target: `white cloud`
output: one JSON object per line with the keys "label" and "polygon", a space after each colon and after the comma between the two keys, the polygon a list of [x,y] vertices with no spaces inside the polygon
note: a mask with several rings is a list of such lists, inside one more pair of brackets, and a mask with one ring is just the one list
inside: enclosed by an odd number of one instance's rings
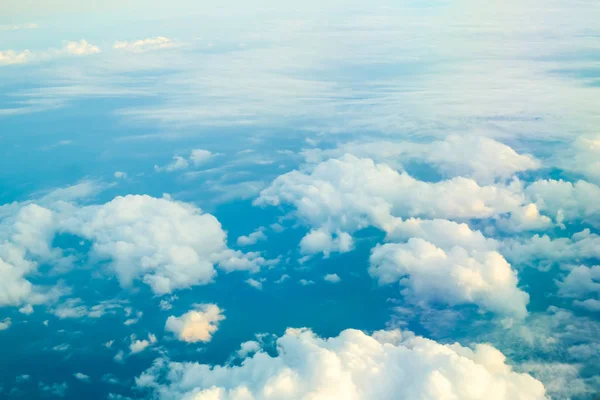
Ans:
{"label": "white cloud", "polygon": [[596,200],[600,197],[600,187],[591,183],[584,181],[580,181],[573,183],[560,180],[541,180],[533,183],[525,189],[525,193],[532,202],[535,202],[540,211],[544,211],[552,215],[560,215],[560,218],[569,221],[579,221],[588,223],[596,228],[600,228],[600,202]]}
{"label": "white cloud", "polygon": [[114,177],[117,179],[124,179],[128,176],[127,175],[125,172],[117,171],[114,173]]}
{"label": "white cloud", "polygon": [[78,56],[96,54],[101,52],[100,48],[91,44],[85,40],[81,39],[83,40],[77,41],[67,41],[62,51],[70,55],[74,55]]}
{"label": "white cloud", "polygon": [[68,384],[65,382],[60,383],[48,384],[48,385],[42,382],[39,382],[39,387],[41,391],[52,395],[56,397],[65,397],[67,389],[68,389]]}
{"label": "white cloud", "polygon": [[237,241],[237,245],[240,246],[248,246],[256,244],[258,241],[262,241],[267,239],[267,237],[264,233],[264,227],[262,227],[246,236],[242,236],[238,237]]}
{"label": "white cloud", "polygon": [[12,322],[11,318],[6,318],[2,321],[0,321],[0,331],[6,330],[7,329],[11,326]]}
{"label": "white cloud", "polygon": [[[437,228],[442,227],[444,231],[466,231],[470,228],[443,219],[469,220],[475,218],[497,218],[508,228],[514,227],[519,229],[547,226],[549,219],[528,209],[524,214],[522,208],[525,202],[521,183],[516,181],[507,186],[502,184],[481,186],[471,179],[459,177],[434,183],[419,181],[404,172],[400,173],[385,164],[375,164],[371,159],[361,159],[351,155],[346,155],[339,159],[332,159],[318,164],[306,170],[289,172],[276,178],[268,188],[264,189],[253,204],[262,206],[290,204],[294,206],[296,215],[313,229],[303,240],[301,247],[306,253],[346,251],[351,247],[350,233],[369,226],[374,226],[386,232],[390,238],[416,232],[447,241],[452,239],[444,238]],[[403,221],[401,217],[415,217],[434,218],[429,222],[418,220]],[[470,232],[470,236],[477,237],[478,242],[488,242],[479,232]],[[506,213],[515,213],[514,218],[506,220]]]}
{"label": "white cloud", "polygon": [[132,41],[117,41],[113,46],[114,49],[128,51],[136,53],[140,53],[157,50],[171,48],[178,46],[178,44],[165,37],[159,36],[157,37],[144,39],[140,40]]}
{"label": "white cloud", "polygon": [[0,65],[22,64],[29,62],[34,59],[34,55],[30,50],[25,50],[21,52],[17,52],[13,50],[6,50],[4,51],[0,51]]}
{"label": "white cloud", "polygon": [[39,28],[39,25],[35,23],[26,23],[22,24],[4,25],[0,25],[0,31],[13,31],[24,30],[35,29]]}
{"label": "white cloud", "polygon": [[23,64],[35,61],[43,61],[67,55],[74,56],[85,56],[99,53],[101,52],[100,48],[91,44],[85,40],[78,41],[67,41],[62,48],[58,49],[52,48],[48,50],[40,52],[33,52],[28,49],[21,51],[10,50],[0,51],[0,65]]}
{"label": "white cloud", "polygon": [[29,304],[27,304],[19,309],[19,312],[26,315],[31,315],[34,311],[33,307]]}
{"label": "white cloud", "polygon": [[117,302],[111,301],[103,301],[96,305],[89,307],[83,303],[83,301],[79,298],[70,298],[50,310],[54,315],[61,319],[65,319],[82,318],[86,317],[91,318],[99,318],[107,314],[112,314],[116,313],[116,310],[122,308],[122,305]]}
{"label": "white cloud", "polygon": [[312,230],[301,239],[300,246],[300,250],[302,254],[313,254],[322,252],[325,257],[329,257],[330,253],[335,252],[345,253],[351,251],[353,248],[353,239],[348,233],[339,231],[339,230],[333,235],[324,228],[321,228],[316,230]]}
{"label": "white cloud", "polygon": [[184,314],[179,317],[171,316],[167,319],[165,326],[165,330],[174,334],[178,339],[189,343],[204,342],[209,342],[212,338],[213,334],[218,330],[219,322],[225,319],[223,312],[216,304],[197,304],[194,309]]}
{"label": "white cloud", "polygon": [[324,276],[324,280],[327,282],[332,283],[338,283],[342,280],[341,279],[337,274],[328,274]]}
{"label": "white cloud", "polygon": [[588,179],[600,185],[600,134],[588,137],[581,136],[575,139],[565,151],[558,150],[555,156],[557,165],[563,169],[581,174]]}
{"label": "white cloud", "polygon": [[547,235],[535,235],[528,239],[506,239],[502,242],[501,251],[505,256],[515,264],[536,265],[542,269],[546,268],[548,264],[596,258],[600,257],[600,236],[591,232],[588,228],[582,231],[574,234],[571,238],[565,237],[552,239]]}
{"label": "white cloud", "polygon": [[[130,351],[130,354],[137,354],[145,350],[153,344],[157,342],[156,336],[152,334],[148,334],[148,339],[137,340],[133,334],[131,338],[131,343],[129,347]],[[117,360],[118,353],[116,357],[115,355],[115,360]]]}
{"label": "white cloud", "polygon": [[447,177],[462,176],[472,178],[480,183],[487,184],[492,183],[499,179],[507,180],[519,172],[538,169],[542,163],[531,155],[519,154],[510,147],[493,139],[475,133],[470,135],[450,135],[442,140],[425,143],[421,142],[389,141],[354,142],[346,143],[332,150],[311,149],[303,152],[309,162],[321,162],[329,158],[340,157],[346,154],[352,154],[359,157],[367,157],[380,162],[384,162],[397,168],[402,168],[402,163],[413,161],[429,163],[437,167],[442,174]]}
{"label": "white cloud", "polygon": [[241,358],[245,358],[260,351],[262,347],[260,343],[256,341],[249,341],[242,343],[240,347],[240,350],[237,351],[237,355]]}
{"label": "white cloud", "polygon": [[298,282],[299,284],[303,286],[307,286],[315,284],[315,282],[311,280],[304,279],[300,279]]}
{"label": "white cloud", "polygon": [[262,282],[256,280],[251,278],[250,278],[246,280],[246,283],[252,287],[259,290],[262,290],[263,284],[262,286]]}
{"label": "white cloud", "polygon": [[214,265],[218,263],[225,271],[238,270],[257,270],[263,265],[268,265],[270,261],[264,259],[257,253],[246,254],[228,249],[226,245],[226,233],[216,218],[189,204],[173,201],[168,198],[159,199],[148,196],[131,195],[124,197],[118,197],[105,204],[67,209],[61,223],[61,229],[93,241],[92,252],[95,259],[105,259],[111,261],[111,267],[124,287],[130,285],[138,278],[151,287],[156,294],[167,294],[175,290],[212,282],[216,274]]}
{"label": "white cloud", "polygon": [[79,380],[83,382],[89,383],[91,381],[89,376],[80,372],[78,372],[74,374],[74,377]]}
{"label": "white cloud", "polygon": [[290,279],[290,276],[287,274],[283,274],[279,279],[275,281],[276,284],[280,284],[284,282],[289,279]]}
{"label": "white cloud", "polygon": [[497,252],[488,252],[470,251],[458,246],[446,251],[420,238],[412,238],[406,243],[391,243],[377,246],[371,253],[369,273],[382,284],[400,283],[405,288],[402,293],[417,301],[438,302],[452,305],[474,303],[483,309],[520,318],[527,316],[526,306],[529,301],[529,295],[517,288],[518,280],[516,274],[506,260]]}
{"label": "white cloud", "polygon": [[588,299],[583,301],[575,300],[573,304],[578,307],[585,309],[592,312],[600,312],[600,300],[594,299]]}
{"label": "white cloud", "polygon": [[491,400],[514,399],[546,400],[544,386],[529,375],[513,372],[502,353],[490,345],[480,344],[471,349],[456,344],[443,345],[427,339],[398,331],[376,332],[372,337],[355,330],[346,330],[338,336],[326,340],[317,337],[308,329],[289,329],[277,342],[277,356],[271,357],[261,350],[238,366],[212,366],[195,363],[181,363],[159,360],[136,380],[138,386],[151,389],[157,398],[166,400],[172,398],[205,400],[246,399],[250,400],[269,399],[377,399],[381,400],[404,399],[477,399],[486,398]]}
{"label": "white cloud", "polygon": [[215,156],[214,154],[207,150],[199,149],[193,149],[188,158],[177,155],[173,156],[173,161],[169,164],[162,167],[155,165],[154,168],[157,172],[171,172],[185,170],[189,168],[191,163],[194,166],[198,166],[203,164],[207,162]]}
{"label": "white cloud", "polygon": [[157,165],[154,166],[154,169],[158,172],[166,171],[167,172],[172,172],[186,169],[190,166],[188,160],[180,156],[174,156],[173,158],[173,162],[164,167],[160,167]]}
{"label": "white cloud", "polygon": [[600,265],[593,266],[589,267],[581,265],[581,266],[574,267],[564,279],[564,280],[557,283],[559,288],[558,294],[565,297],[580,298],[584,297],[590,294],[600,295]]}
{"label": "white cloud", "polygon": [[202,164],[208,161],[215,156],[208,150],[200,149],[195,149],[191,151],[191,153],[189,159],[193,164],[197,166]]}

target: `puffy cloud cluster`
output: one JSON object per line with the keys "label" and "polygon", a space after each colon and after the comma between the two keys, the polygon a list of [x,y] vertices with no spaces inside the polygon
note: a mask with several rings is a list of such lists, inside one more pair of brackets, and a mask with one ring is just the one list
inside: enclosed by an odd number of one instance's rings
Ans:
{"label": "puffy cloud cluster", "polygon": [[510,260],[514,263],[529,265],[535,265],[544,268],[554,263],[567,262],[574,262],[587,259],[592,259],[600,257],[600,236],[591,232],[588,228],[583,231],[576,233],[570,238],[564,237],[552,239],[547,235],[539,235],[537,234],[526,240],[516,239],[508,239],[504,240],[501,246],[502,253]]}
{"label": "puffy cloud cluster", "polygon": [[439,302],[452,305],[474,303],[484,309],[520,318],[527,316],[526,306],[529,300],[528,294],[519,289],[517,275],[502,255],[494,251],[467,250],[457,246],[446,251],[420,238],[412,238],[406,243],[390,243],[377,246],[371,253],[369,273],[378,280],[380,284],[400,283],[404,288],[403,293],[418,302]]}
{"label": "puffy cloud cluster", "polygon": [[[411,232],[420,231],[427,235],[433,235],[444,241],[438,227],[445,231],[468,230],[455,222],[443,221],[448,219],[465,220],[481,218],[497,218],[506,229],[524,230],[548,227],[551,223],[549,218],[540,214],[535,205],[527,204],[520,182],[516,181],[508,185],[504,184],[481,186],[471,178],[457,177],[435,183],[420,181],[403,172],[399,172],[384,164],[376,164],[370,159],[360,158],[347,154],[341,158],[324,161],[305,171],[293,171],[276,178],[268,188],[264,189],[255,201],[256,205],[293,205],[298,216],[313,229],[305,240],[304,253],[347,251],[351,246],[351,238],[344,235],[369,226],[374,226],[385,231],[389,237],[406,236]],[[478,233],[472,233],[473,237],[477,236],[478,243],[487,241]],[[340,239],[336,242],[333,237],[324,238],[335,234]],[[433,219],[426,222],[414,217]],[[410,216],[410,222],[401,219]],[[512,214],[507,220],[506,214]]]}
{"label": "puffy cloud cluster", "polygon": [[92,252],[97,260],[109,260],[112,268],[123,285],[129,285],[138,278],[151,287],[156,294],[167,294],[175,290],[208,283],[214,279],[216,272],[214,265],[218,263],[226,270],[256,270],[268,262],[257,253],[245,254],[228,249],[226,243],[226,233],[217,219],[210,214],[205,214],[192,205],[171,200],[167,198],[155,198],[143,195],[131,195],[123,197],[117,197],[106,204],[78,207],[64,212],[69,215],[61,221],[61,229],[92,241]]}
{"label": "puffy cloud cluster", "polygon": [[138,386],[153,391],[155,397],[164,400],[180,399],[197,400],[338,399],[360,400],[373,399],[488,399],[495,400],[508,399],[539,400],[546,399],[544,385],[529,375],[513,372],[501,352],[488,344],[480,344],[471,349],[458,344],[446,345],[399,331],[381,331],[369,336],[360,331],[346,330],[337,337],[322,339],[306,329],[289,329],[277,342],[278,353],[274,358],[260,350],[237,366],[213,366],[194,363],[169,362],[160,359],[136,380]]}
{"label": "puffy cloud cluster", "polygon": [[[574,304],[580,307],[593,311],[600,312],[600,265],[593,266],[589,267],[582,265],[573,268],[565,278],[557,283],[559,288],[558,294],[561,296],[579,299],[575,300]],[[585,297],[592,296],[588,298]]]}
{"label": "puffy cloud cluster", "polygon": [[113,46],[114,49],[128,51],[136,53],[140,53],[157,50],[163,49],[172,48],[177,46],[177,44],[168,38],[166,37],[159,36],[154,38],[150,38],[133,41],[117,41]]}
{"label": "puffy cloud cluster", "polygon": [[525,192],[529,199],[536,204],[539,209],[553,215],[558,215],[557,219],[560,223],[564,220],[585,222],[597,228],[600,228],[600,202],[596,200],[600,197],[600,187],[591,183],[584,181],[578,181],[574,183],[558,180],[541,180],[533,183],[526,188]]}
{"label": "puffy cloud cluster", "polygon": [[334,157],[339,157],[345,154],[353,154],[360,157],[366,157],[398,167],[402,167],[401,163],[410,161],[423,162],[433,165],[443,174],[448,177],[461,176],[472,178],[481,183],[492,183],[497,180],[507,180],[519,172],[538,169],[541,165],[540,161],[531,155],[519,154],[512,148],[491,138],[475,135],[466,136],[450,135],[444,139],[427,143],[395,141],[373,141],[364,143],[356,142],[346,143],[332,150],[323,150],[317,149],[305,150],[304,154],[309,162],[318,162]]}
{"label": "puffy cloud cluster", "polygon": [[203,342],[209,342],[212,338],[213,334],[218,330],[219,322],[225,319],[221,309],[216,304],[197,304],[194,309],[184,314],[179,317],[171,316],[167,319],[165,326],[165,330],[174,334],[179,340],[190,343]]}
{"label": "puffy cloud cluster", "polygon": [[82,39],[79,41],[67,41],[62,48],[59,49],[53,48],[46,51],[38,52],[33,52],[27,49],[22,51],[10,50],[0,51],[0,65],[23,64],[38,60],[40,61],[47,60],[57,57],[64,56],[84,56],[96,54],[101,52],[100,48]]}
{"label": "puffy cloud cluster", "polygon": [[557,163],[561,168],[581,174],[587,179],[600,185],[600,135],[586,137],[577,137],[565,152],[560,152],[557,156]]}
{"label": "puffy cloud cluster", "polygon": [[261,227],[255,231],[246,236],[242,236],[238,237],[237,241],[237,245],[240,246],[248,246],[256,244],[258,241],[262,241],[267,239],[267,238],[264,232],[264,228]]}
{"label": "puffy cloud cluster", "polygon": [[[54,265],[58,270],[67,270],[74,256],[65,256],[61,249],[51,247],[54,237],[60,233],[72,234],[90,241],[92,261],[107,261],[123,286],[131,285],[137,278],[150,286],[156,294],[165,294],[180,289],[211,282],[216,274],[215,264],[225,271],[243,270],[256,272],[264,265],[273,265],[278,260],[266,260],[257,252],[245,253],[228,249],[226,242],[226,233],[216,218],[191,205],[167,199],[140,195],[117,197],[105,204],[82,206],[75,202],[95,191],[94,185],[82,184],[70,188],[57,190],[39,200],[40,205],[29,202],[0,206],[0,305],[26,307],[56,299],[66,291],[62,287],[47,288],[33,285],[27,278],[36,272],[40,263]],[[75,303],[65,304],[54,309],[62,315],[94,314],[97,310]]]}
{"label": "puffy cloud cluster", "polygon": [[190,153],[188,158],[177,155],[173,156],[173,161],[169,164],[162,167],[158,165],[155,165],[154,168],[157,172],[171,172],[188,169],[191,163],[194,166],[198,166],[205,163],[215,156],[214,154],[207,150],[201,149],[193,149]]}

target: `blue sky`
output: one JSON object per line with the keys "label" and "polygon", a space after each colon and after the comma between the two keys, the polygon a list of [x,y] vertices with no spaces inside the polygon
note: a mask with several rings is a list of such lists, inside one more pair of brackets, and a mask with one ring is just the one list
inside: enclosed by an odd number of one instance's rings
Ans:
{"label": "blue sky", "polygon": [[335,399],[592,399],[600,393],[600,117],[600,50],[599,5],[590,0],[481,3],[473,1],[308,1],[286,4],[273,1],[108,1],[92,5],[70,0],[30,1],[4,1],[0,23],[0,389],[1,398],[258,400]]}

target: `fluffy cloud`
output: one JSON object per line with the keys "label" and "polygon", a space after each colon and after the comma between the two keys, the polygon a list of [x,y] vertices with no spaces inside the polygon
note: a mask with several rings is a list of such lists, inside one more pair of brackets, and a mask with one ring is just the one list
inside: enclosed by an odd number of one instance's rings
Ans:
{"label": "fluffy cloud", "polygon": [[207,162],[215,156],[214,154],[207,150],[201,149],[193,149],[188,158],[177,155],[173,156],[173,161],[169,164],[162,167],[155,165],[154,168],[157,172],[172,172],[177,171],[184,170],[189,168],[190,164],[197,166],[201,165]]}
{"label": "fluffy cloud", "polygon": [[4,51],[0,51],[0,65],[22,64],[30,61],[34,58],[34,54],[29,50],[25,50],[21,52],[17,52],[13,50],[8,50]]}
{"label": "fluffy cloud", "polygon": [[260,241],[268,239],[264,233],[264,228],[262,227],[246,236],[242,236],[238,237],[237,241],[237,245],[240,246],[248,246],[256,244],[259,240]]}
{"label": "fluffy cloud", "polygon": [[262,290],[263,284],[262,286],[262,282],[259,281],[251,278],[246,280],[246,283],[252,287],[259,290]]}
{"label": "fluffy cloud", "polygon": [[58,49],[54,48],[41,52],[33,52],[27,49],[22,51],[8,50],[0,51],[0,65],[22,64],[34,61],[40,61],[49,60],[58,57],[65,56],[83,56],[96,54],[101,52],[100,48],[91,44],[85,40],[78,41],[67,41],[62,48]]}
{"label": "fluffy cloud", "polygon": [[338,283],[342,280],[341,279],[337,274],[328,274],[324,276],[324,280],[327,282],[332,283]]}
{"label": "fluffy cloud", "polygon": [[353,246],[353,239],[348,233],[339,231],[339,230],[333,234],[329,232],[324,228],[320,228],[316,230],[312,230],[301,239],[300,246],[300,250],[302,254],[313,254],[322,252],[326,258],[333,252],[338,252],[343,253],[352,250]]}
{"label": "fluffy cloud", "polygon": [[562,282],[558,282],[559,290],[559,296],[579,298],[592,294],[600,294],[600,265],[589,267],[581,265],[572,269]]}
{"label": "fluffy cloud", "polygon": [[195,309],[184,314],[179,317],[171,316],[167,319],[165,326],[165,330],[174,334],[178,339],[189,343],[204,342],[209,342],[214,334],[218,329],[219,322],[225,319],[221,309],[216,304],[200,304],[195,306]]}
{"label": "fluffy cloud", "polygon": [[146,339],[140,340],[136,340],[135,336],[133,334],[131,338],[131,343],[129,347],[130,351],[130,354],[136,354],[142,352],[152,345],[153,344],[157,342],[157,339],[155,335],[149,333],[147,341]]}
{"label": "fluffy cloud", "polygon": [[210,151],[202,149],[194,149],[191,153],[189,159],[195,166],[200,165],[210,160],[215,155],[210,152]]}
{"label": "fluffy cloud", "polygon": [[[337,337],[322,340],[307,329],[289,329],[277,342],[278,353],[274,358],[261,350],[238,366],[212,366],[194,363],[180,363],[157,360],[153,367],[136,379],[138,387],[151,389],[158,399],[222,400],[229,399],[249,400],[270,399],[378,399],[469,399],[546,399],[544,386],[529,375],[513,372],[502,353],[490,345],[480,344],[471,349],[456,344],[446,345],[398,331],[376,332],[372,337],[355,330],[346,330]],[[162,372],[167,372],[166,381],[161,379]]]}
{"label": "fluffy cloud", "polygon": [[87,375],[80,372],[78,372],[74,374],[74,377],[79,380],[84,382],[89,383],[90,381],[90,377]]}
{"label": "fluffy cloud", "polygon": [[189,204],[173,201],[167,198],[158,199],[149,196],[132,195],[124,197],[118,197],[106,204],[74,208],[64,212],[70,217],[62,219],[61,229],[93,241],[92,252],[96,260],[105,259],[111,261],[111,266],[122,284],[126,286],[138,278],[151,287],[156,294],[170,293],[175,290],[208,283],[212,281],[216,273],[214,266],[217,262],[226,270],[256,270],[268,262],[257,253],[245,254],[229,250],[226,245],[226,234],[216,218]]}
{"label": "fluffy cloud", "polygon": [[69,319],[89,317],[90,318],[99,318],[106,314],[114,314],[118,308],[122,308],[122,305],[116,302],[110,301],[105,301],[91,307],[86,306],[80,298],[71,298],[51,309],[51,312],[60,319]]}
{"label": "fluffy cloud", "polygon": [[554,263],[578,261],[582,259],[591,259],[600,257],[600,236],[591,232],[588,228],[583,231],[576,233],[570,238],[557,238],[553,239],[546,235],[535,235],[528,239],[507,239],[502,242],[501,251],[506,257],[514,263],[529,265],[534,265],[543,268],[545,268]]}
{"label": "fluffy cloud", "polygon": [[573,183],[560,180],[541,180],[533,183],[525,189],[525,193],[532,202],[535,202],[539,210],[549,213],[551,215],[557,215],[559,220],[578,221],[587,223],[597,228],[600,228],[600,202],[596,200],[600,197],[600,187],[591,183],[584,181],[580,181]]}
{"label": "fluffy cloud", "polygon": [[595,183],[600,184],[600,135],[586,137],[579,137],[574,140],[566,151],[560,152],[556,156],[558,166],[564,169],[578,173]]}
{"label": "fluffy cloud", "polygon": [[508,146],[493,139],[482,136],[474,135],[466,136],[450,135],[443,140],[425,143],[394,141],[380,141],[361,143],[353,142],[344,144],[334,150],[323,150],[315,149],[303,151],[309,162],[319,162],[329,158],[342,156],[347,153],[362,157],[372,158],[380,162],[385,162],[398,168],[402,167],[401,162],[415,161],[428,163],[437,167],[439,171],[448,177],[461,176],[472,178],[481,183],[492,183],[498,179],[507,180],[519,172],[538,169],[541,163],[531,155],[521,155]]}
{"label": "fluffy cloud", "polygon": [[78,41],[68,41],[65,45],[62,51],[70,55],[74,55],[78,56],[96,54],[101,52],[100,48],[91,44],[85,40]]}
{"label": "fluffy cloud", "polygon": [[12,320],[10,318],[6,318],[2,321],[0,321],[0,331],[2,331],[8,329],[11,325],[12,324]]}
{"label": "fluffy cloud", "polygon": [[[347,251],[351,245],[349,238],[344,235],[368,226],[375,226],[385,231],[389,237],[406,236],[408,232],[420,231],[424,234],[442,239],[442,234],[438,232],[438,226],[443,226],[444,231],[450,230],[455,231],[469,229],[454,222],[444,222],[445,219],[467,220],[477,218],[496,218],[508,228],[515,227],[519,229],[548,227],[549,219],[530,207],[523,210],[525,203],[521,182],[516,181],[507,186],[502,184],[481,186],[472,179],[460,177],[433,183],[416,180],[405,172],[399,172],[384,164],[376,164],[370,159],[362,159],[349,154],[337,159],[332,159],[318,164],[305,171],[293,171],[276,178],[268,188],[264,189],[255,201],[256,206],[292,204],[298,217],[313,228],[304,240],[306,253],[341,251]],[[402,221],[403,217],[433,218],[434,222],[424,222],[420,220]],[[487,241],[480,234],[472,232],[479,242]],[[514,217],[506,219],[506,215],[513,213]],[[334,235],[343,240],[335,241]]]}
{"label": "fluffy cloud", "polygon": [[113,46],[114,49],[128,51],[136,53],[140,53],[157,50],[163,49],[172,48],[177,46],[177,44],[168,38],[160,36],[154,38],[150,38],[134,41],[117,41]]}
{"label": "fluffy cloud", "polygon": [[487,252],[471,251],[458,247],[445,251],[422,239],[412,238],[406,243],[390,243],[378,246],[371,252],[369,273],[378,280],[380,284],[388,284],[398,282],[405,287],[404,294],[418,301],[447,303],[451,305],[473,303],[484,309],[521,318],[527,315],[526,306],[529,300],[528,294],[517,288],[518,280],[516,274],[506,260],[497,252]]}

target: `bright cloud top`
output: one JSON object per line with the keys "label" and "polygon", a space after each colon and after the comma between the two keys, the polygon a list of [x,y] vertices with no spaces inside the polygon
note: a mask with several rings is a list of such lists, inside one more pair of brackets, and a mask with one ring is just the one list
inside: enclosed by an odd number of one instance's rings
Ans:
{"label": "bright cloud top", "polygon": [[[398,331],[382,331],[370,336],[355,330],[346,330],[336,337],[325,340],[318,337],[306,329],[289,329],[277,342],[278,356],[272,357],[261,350],[238,366],[213,366],[194,363],[180,363],[157,360],[153,367],[136,379],[138,386],[152,390],[158,399],[221,400],[231,399],[244,400],[349,399],[353,400],[370,399],[392,400],[400,399],[445,399],[478,400],[484,398],[492,400],[546,400],[544,385],[528,375],[513,372],[501,352],[489,345],[481,344],[471,349],[456,344],[446,345]],[[167,382],[161,379],[162,372],[167,372]]]}
{"label": "bright cloud top", "polygon": [[113,46],[114,49],[128,51],[136,53],[141,53],[151,51],[176,47],[178,45],[168,38],[161,36],[156,37],[133,41],[117,41]]}
{"label": "bright cloud top", "polygon": [[527,315],[526,307],[530,295],[517,288],[518,280],[516,274],[502,255],[497,252],[487,252],[471,251],[458,247],[445,251],[422,239],[412,238],[406,243],[390,243],[375,247],[371,253],[369,273],[378,280],[380,284],[388,284],[398,282],[406,288],[402,293],[418,301],[440,302],[452,305],[474,303],[484,309],[521,318]]}
{"label": "bright cloud top", "polygon": [[179,340],[190,343],[203,342],[207,342],[211,341],[213,334],[218,330],[219,322],[225,319],[221,309],[216,304],[197,304],[194,309],[184,314],[179,317],[171,316],[167,319],[165,326],[165,330],[174,334]]}

